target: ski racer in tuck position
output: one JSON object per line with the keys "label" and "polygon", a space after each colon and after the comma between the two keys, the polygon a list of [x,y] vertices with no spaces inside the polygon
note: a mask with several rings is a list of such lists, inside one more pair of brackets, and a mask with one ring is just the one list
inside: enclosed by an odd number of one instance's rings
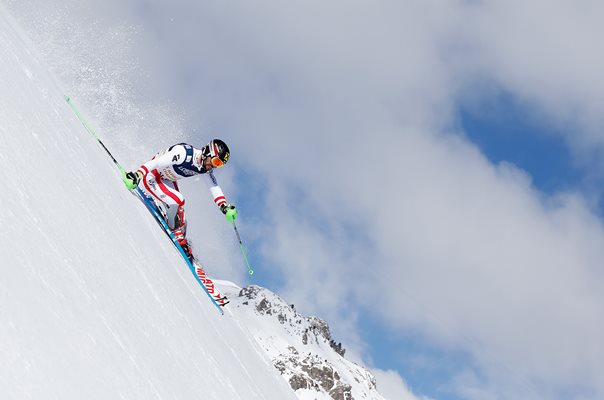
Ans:
{"label": "ski racer in tuck position", "polygon": [[206,179],[215,203],[226,217],[229,222],[233,222],[237,214],[236,207],[228,202],[214,175],[213,170],[222,167],[228,161],[230,153],[226,144],[221,139],[214,139],[200,149],[185,143],[177,144],[157,154],[149,161],[140,166],[137,170],[126,173],[127,185],[131,190],[138,187],[153,199],[156,204],[165,214],[167,224],[189,258],[193,258],[192,249],[186,238],[186,222],[184,209],[185,199],[179,191],[177,181],[183,178],[202,174]]}

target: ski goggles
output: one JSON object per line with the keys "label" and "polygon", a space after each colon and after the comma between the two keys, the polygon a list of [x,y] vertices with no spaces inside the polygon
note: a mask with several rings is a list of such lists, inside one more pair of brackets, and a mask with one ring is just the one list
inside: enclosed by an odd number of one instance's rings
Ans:
{"label": "ski goggles", "polygon": [[219,168],[223,166],[224,166],[224,162],[217,156],[210,156],[211,158],[211,163],[214,168]]}

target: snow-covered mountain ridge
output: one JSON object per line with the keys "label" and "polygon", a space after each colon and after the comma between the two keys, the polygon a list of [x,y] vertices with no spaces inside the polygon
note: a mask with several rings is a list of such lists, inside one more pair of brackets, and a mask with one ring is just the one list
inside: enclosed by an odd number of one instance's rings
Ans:
{"label": "snow-covered mountain ridge", "polygon": [[345,351],[340,343],[336,343],[332,338],[328,324],[318,317],[306,317],[298,313],[295,308],[270,290],[254,285],[241,288],[226,282],[220,282],[221,289],[226,292],[231,300],[230,309],[250,330],[262,348],[266,351],[274,365],[301,400],[317,399],[321,400],[384,399],[377,390],[375,378],[367,369],[344,358]]}

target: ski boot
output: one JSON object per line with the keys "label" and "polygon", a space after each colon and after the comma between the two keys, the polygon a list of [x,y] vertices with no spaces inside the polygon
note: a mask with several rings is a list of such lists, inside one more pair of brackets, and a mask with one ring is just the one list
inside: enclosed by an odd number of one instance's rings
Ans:
{"label": "ski boot", "polygon": [[176,229],[172,231],[176,239],[183,250],[188,259],[192,262],[194,261],[194,257],[193,255],[192,248],[186,238],[185,234],[184,229],[180,228],[181,229]]}

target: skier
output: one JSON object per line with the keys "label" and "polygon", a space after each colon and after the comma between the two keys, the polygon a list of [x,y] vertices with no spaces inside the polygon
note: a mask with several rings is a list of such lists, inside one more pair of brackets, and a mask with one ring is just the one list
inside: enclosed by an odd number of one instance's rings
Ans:
{"label": "skier", "polygon": [[146,193],[153,198],[157,206],[165,213],[166,221],[177,240],[189,258],[193,258],[192,250],[186,238],[186,222],[184,209],[185,199],[179,191],[177,180],[200,174],[205,176],[215,203],[226,217],[229,222],[233,222],[237,214],[236,207],[228,202],[213,173],[213,169],[222,167],[229,159],[230,153],[226,144],[221,139],[214,139],[200,149],[185,143],[176,144],[165,150],[160,152],[149,161],[140,166],[138,170],[126,173],[126,184],[131,190],[138,186]]}

